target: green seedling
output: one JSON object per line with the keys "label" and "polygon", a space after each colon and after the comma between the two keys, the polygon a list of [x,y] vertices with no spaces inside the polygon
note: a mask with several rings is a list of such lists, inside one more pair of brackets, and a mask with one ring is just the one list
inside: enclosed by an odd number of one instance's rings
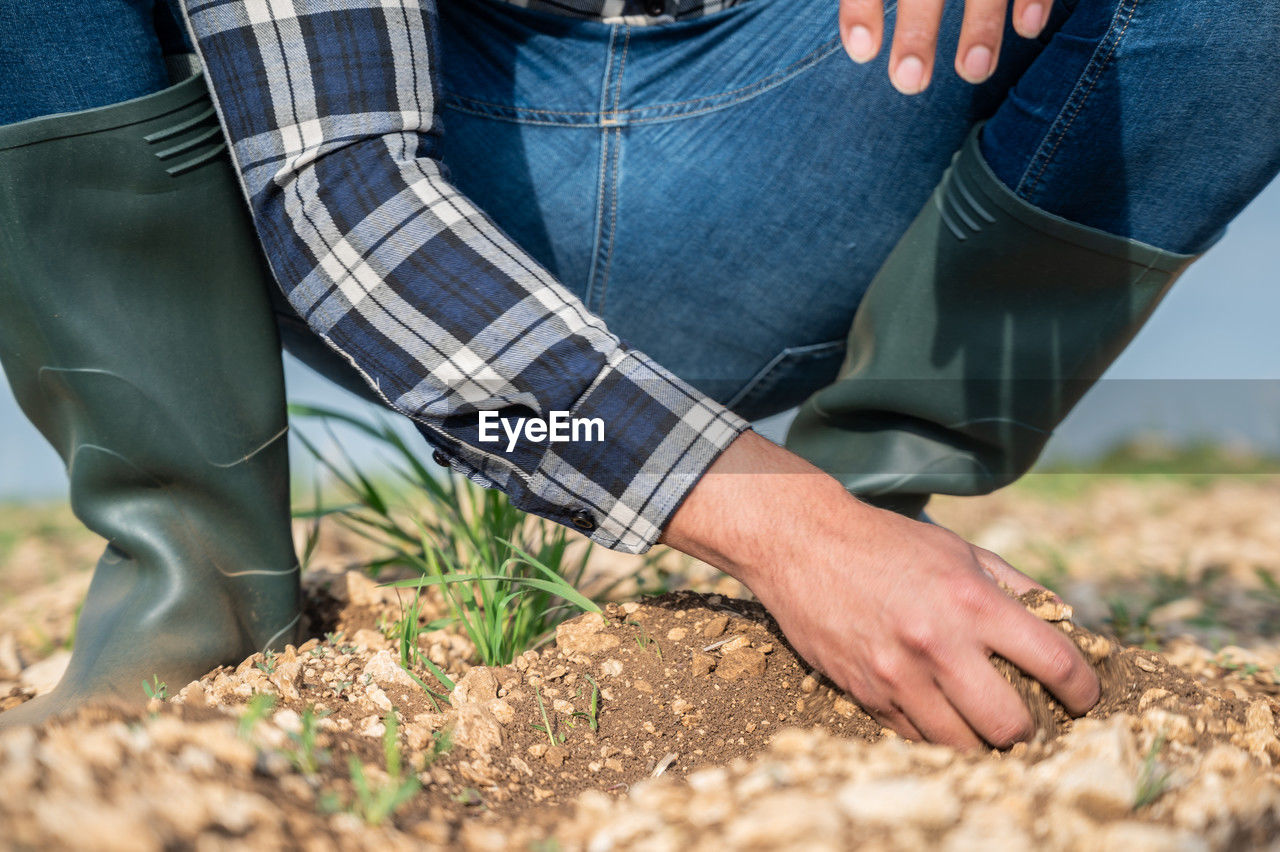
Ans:
{"label": "green seedling", "polygon": [[1155,739],[1144,760],[1137,784],[1133,809],[1138,810],[1154,802],[1169,789],[1172,773],[1158,762],[1158,756],[1166,741],[1166,735],[1162,731]]}
{"label": "green seedling", "polygon": [[1214,660],[1214,664],[1225,671],[1234,673],[1242,670],[1246,665],[1234,660],[1230,654],[1225,652],[1219,652]]}
{"label": "green seedling", "polygon": [[641,650],[648,650],[651,646],[660,660],[662,658],[662,652],[660,644],[649,634],[643,624],[637,621],[630,620],[623,623],[629,625],[636,626],[640,633],[634,638]]}
{"label": "green seedling", "polygon": [[275,652],[270,649],[263,654],[263,659],[255,663],[255,667],[269,676],[275,673],[278,665]]}
{"label": "green seedling", "polygon": [[[425,693],[436,712],[442,712],[441,702],[449,703],[448,695],[435,692],[414,672],[406,670],[407,674]],[[451,690],[453,681],[433,663],[424,657],[423,663],[436,677],[438,682],[445,686],[445,688]]]}
{"label": "green seedling", "polygon": [[1270,570],[1259,567],[1254,571],[1263,588],[1254,592],[1253,597],[1261,600],[1280,603],[1280,583]]}
{"label": "green seedling", "polygon": [[562,744],[565,740],[566,736],[562,734],[558,742],[555,733],[555,729],[547,713],[539,688],[535,687],[535,695],[540,713],[543,721],[542,725],[535,724],[531,726],[533,729],[543,731],[546,735],[552,747]]}
{"label": "green seedling", "polygon": [[432,736],[433,742],[431,750],[427,756],[425,765],[430,766],[437,760],[446,755],[452,750],[454,743],[452,726],[438,731],[435,731]]}
{"label": "green seedling", "polygon": [[[428,696],[435,710],[440,711],[440,701],[448,701],[447,695],[455,686],[454,682],[433,662],[422,653],[418,640],[421,633],[437,629],[450,623],[449,619],[437,620],[424,625],[421,621],[420,599],[422,588],[416,591],[412,602],[402,613],[401,619],[390,627],[391,637],[397,641],[401,666]],[[427,669],[446,690],[445,695],[431,689],[412,671],[416,664]]]}
{"label": "green seedling", "polygon": [[245,711],[240,717],[237,726],[238,735],[244,739],[249,739],[255,727],[263,719],[274,709],[276,702],[275,696],[267,693],[255,693],[247,703]]}
{"label": "green seedling", "polygon": [[1261,630],[1268,634],[1280,632],[1280,583],[1274,575],[1272,571],[1264,568],[1256,568],[1255,573],[1261,585],[1260,589],[1248,591],[1249,596],[1263,604],[1265,609],[1262,621]]}
{"label": "green seedling", "polygon": [[391,584],[397,586],[435,586],[440,589],[450,612],[450,620],[461,626],[474,645],[483,664],[493,666],[508,664],[518,654],[549,639],[562,617],[553,617],[553,613],[571,606],[576,611],[599,611],[599,607],[543,562],[514,543],[506,542],[507,551],[516,554],[506,559],[492,571],[485,571],[483,564],[475,571],[464,570],[443,551],[435,548],[424,533],[421,545],[422,558],[411,557],[425,577]]}
{"label": "green seedling", "polygon": [[[447,691],[452,692],[456,684],[441,668],[424,655],[420,659],[421,664],[426,668]],[[430,694],[435,695],[435,693],[419,681],[419,682]],[[447,699],[447,696],[437,696],[439,697]]]}
{"label": "green seedling", "polygon": [[[321,515],[312,516],[307,527],[307,531],[299,561],[300,572],[305,573],[309,567],[318,545],[321,531]],[[313,482],[313,505],[319,505],[321,501],[321,487],[318,477]],[[292,513],[296,516],[304,515],[306,511],[300,512],[296,510]]]}
{"label": "green seedling", "polygon": [[454,802],[465,806],[483,806],[483,799],[479,791],[471,787],[464,788],[452,798]]}
{"label": "green seedling", "polygon": [[303,711],[300,717],[300,727],[298,731],[287,733],[293,745],[285,754],[299,772],[308,777],[317,775],[321,766],[329,762],[330,756],[327,750],[320,748],[318,744],[318,721],[328,715],[327,711],[316,712],[314,705],[308,705]]}
{"label": "green seedling", "polygon": [[1241,679],[1248,679],[1258,674],[1260,670],[1260,665],[1253,662],[1244,663],[1236,661],[1228,654],[1221,652],[1215,657],[1214,664],[1223,670],[1234,674]]}
{"label": "green seedling", "polygon": [[157,699],[161,701],[167,700],[169,696],[167,684],[159,680],[157,675],[153,674],[152,682],[142,681],[142,688],[148,699]]}
{"label": "green seedling", "polygon": [[351,654],[357,651],[356,646],[351,644],[343,644],[344,633],[341,630],[336,632],[326,632],[325,639],[334,649],[338,654]]}
{"label": "green seedling", "polygon": [[349,769],[355,795],[350,810],[370,825],[381,825],[420,790],[420,782],[414,773],[405,769],[398,744],[398,722],[394,711],[389,711],[384,720],[383,748],[386,765],[387,780],[377,785],[368,780],[361,762],[354,756],[349,757]]}
{"label": "green seedling", "polygon": [[390,627],[388,638],[397,643],[401,666],[407,670],[411,669],[422,655],[419,645],[418,639],[424,629],[420,621],[420,589],[408,606],[403,609],[400,620]]}
{"label": "green seedling", "polygon": [[529,846],[530,852],[561,852],[562,847],[556,839],[552,838],[533,841]]}
{"label": "green seedling", "polygon": [[1139,645],[1149,650],[1159,650],[1160,631],[1150,622],[1150,616],[1154,606],[1148,604],[1140,610],[1131,610],[1123,599],[1113,598],[1107,602],[1109,614],[1106,620],[1116,637],[1125,644]]}
{"label": "green seedling", "polygon": [[[600,690],[594,679],[589,675],[585,675],[586,679],[590,682],[593,688],[589,701],[589,707],[587,712],[577,711],[572,715],[579,717],[586,719],[592,732],[597,731],[599,726],[598,717]],[[581,690],[580,688],[577,695],[581,696]]]}

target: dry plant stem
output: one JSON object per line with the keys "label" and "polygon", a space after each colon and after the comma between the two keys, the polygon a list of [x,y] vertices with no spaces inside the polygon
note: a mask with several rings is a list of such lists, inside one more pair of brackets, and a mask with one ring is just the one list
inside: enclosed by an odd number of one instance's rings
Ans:
{"label": "dry plant stem", "polygon": [[992,553],[974,547],[948,531],[871,507],[850,496],[832,477],[750,431],[741,436],[707,472],[672,519],[662,541],[720,568],[746,584],[774,616],[798,653],[848,691],[881,722],[904,736],[974,749],[984,741],[1001,748],[1030,737],[1035,729],[1025,704],[989,663],[996,653],[1045,685],[1073,713],[1084,713],[1099,699],[1099,685],[1094,672],[1071,641],[1007,596],[1000,583],[1020,592],[1039,586]]}

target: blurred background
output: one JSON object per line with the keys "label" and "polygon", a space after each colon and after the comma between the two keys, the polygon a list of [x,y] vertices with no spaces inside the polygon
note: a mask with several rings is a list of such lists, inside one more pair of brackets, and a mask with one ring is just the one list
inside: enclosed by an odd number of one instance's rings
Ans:
{"label": "blurred background", "polygon": [[[1065,422],[1041,459],[1040,470],[1149,468],[1176,462],[1184,472],[1217,473],[1225,465],[1233,472],[1280,472],[1280,249],[1280,183],[1275,181],[1236,221],[1223,239],[1180,280],[1141,334]],[[58,458],[20,413],[5,385],[0,394],[0,500],[47,500],[66,496],[65,478]],[[285,367],[291,401],[372,413],[372,409],[289,358]],[[335,437],[359,465],[376,470],[380,448],[350,432]],[[781,415],[758,424],[762,432],[778,441],[790,417]],[[308,483],[312,476],[307,453],[295,451],[295,479]],[[404,433],[420,440],[405,421]],[[336,439],[318,434],[322,444]]]}

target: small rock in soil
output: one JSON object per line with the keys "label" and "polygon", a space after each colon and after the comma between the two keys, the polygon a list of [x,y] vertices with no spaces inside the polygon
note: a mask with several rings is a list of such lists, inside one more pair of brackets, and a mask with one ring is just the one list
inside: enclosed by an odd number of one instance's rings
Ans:
{"label": "small rock in soil", "polygon": [[766,669],[766,656],[759,651],[745,647],[741,647],[723,656],[716,667],[716,675],[721,678],[730,681],[763,676]]}

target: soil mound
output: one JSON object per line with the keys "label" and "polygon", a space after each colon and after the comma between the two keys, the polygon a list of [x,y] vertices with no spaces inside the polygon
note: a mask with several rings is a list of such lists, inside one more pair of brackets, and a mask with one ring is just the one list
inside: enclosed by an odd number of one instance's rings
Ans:
{"label": "soil mound", "polygon": [[[509,667],[469,669],[451,696],[453,706],[444,713],[422,715],[409,723],[410,741],[426,741],[427,732],[414,733],[415,725],[450,732],[456,749],[431,768],[437,783],[454,800],[498,806],[509,816],[570,800],[587,789],[622,794],[638,781],[664,775],[678,777],[764,751],[780,730],[820,728],[834,738],[872,743],[892,735],[794,653],[770,615],[757,603],[681,591],[647,601],[608,606],[603,614],[584,615],[559,626],[554,647],[525,654]],[[1162,738],[1199,751],[1227,742],[1269,762],[1280,757],[1272,700],[1260,697],[1248,702],[1200,684],[1156,653],[1123,646],[1072,623],[1070,609],[1046,593],[1029,593],[1021,602],[1070,636],[1099,671],[1103,696],[1086,718],[1101,720],[1121,714],[1147,717]],[[1045,688],[1002,659],[994,662],[1029,704],[1040,730],[1034,742],[1015,746],[1013,754],[1039,759],[1055,752],[1055,742],[1078,724]]]}
{"label": "soil mound", "polygon": [[480,786],[487,798],[516,805],[564,799],[586,789],[625,790],[637,780],[669,773],[675,775],[760,751],[777,731],[787,727],[822,727],[835,735],[873,741],[884,735],[879,724],[798,659],[760,604],[683,592],[641,602],[607,606],[603,614],[583,615],[558,627],[555,647],[525,654],[509,667],[471,669],[452,693],[453,709],[432,724],[453,725],[453,741],[471,755],[440,763],[466,783]]}

